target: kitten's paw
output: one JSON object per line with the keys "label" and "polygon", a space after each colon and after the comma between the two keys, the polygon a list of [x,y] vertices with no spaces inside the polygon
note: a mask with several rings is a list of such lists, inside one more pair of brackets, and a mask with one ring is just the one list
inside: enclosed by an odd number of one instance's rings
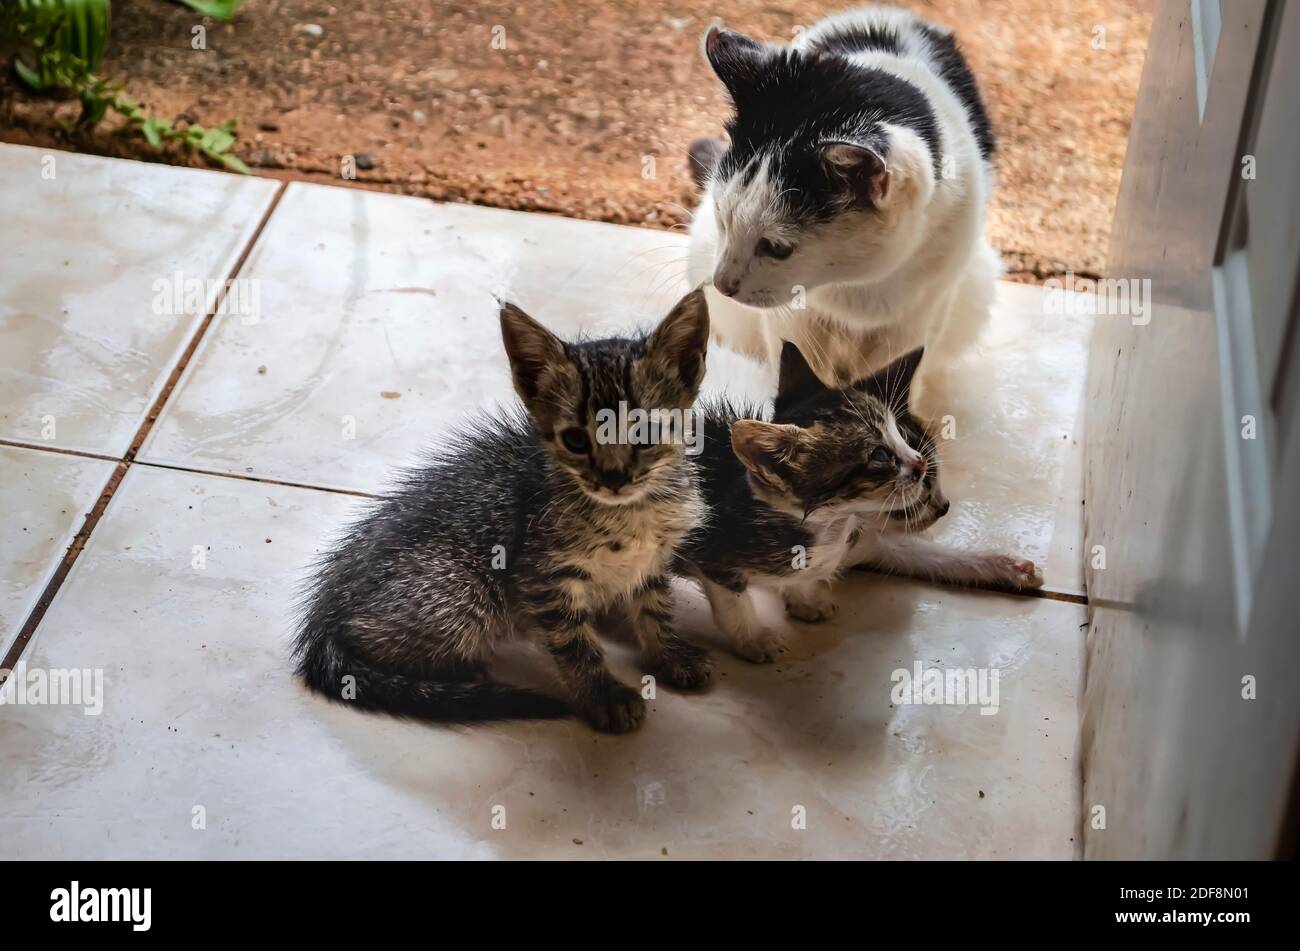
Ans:
{"label": "kitten's paw", "polygon": [[828,591],[824,589],[819,589],[813,596],[807,596],[788,591],[785,596],[785,606],[787,614],[794,619],[808,623],[817,623],[830,620],[837,613],[837,605]]}
{"label": "kitten's paw", "polygon": [[706,687],[712,682],[712,662],[707,652],[694,646],[682,643],[664,652],[651,660],[651,671],[658,678],[670,686],[682,690],[698,690]]}
{"label": "kitten's paw", "polygon": [[621,683],[614,682],[606,687],[603,694],[585,709],[585,716],[592,727],[603,732],[618,733],[628,732],[639,728],[644,718],[646,706],[638,691]]}
{"label": "kitten's paw", "polygon": [[763,630],[741,639],[737,639],[734,645],[736,653],[741,657],[753,663],[762,664],[771,663],[775,661],[784,645],[782,639],[772,631]]}
{"label": "kitten's paw", "polygon": [[1000,585],[1016,590],[1040,588],[1043,584],[1044,579],[1040,569],[1030,560],[1002,554],[987,555],[987,569],[991,580]]}

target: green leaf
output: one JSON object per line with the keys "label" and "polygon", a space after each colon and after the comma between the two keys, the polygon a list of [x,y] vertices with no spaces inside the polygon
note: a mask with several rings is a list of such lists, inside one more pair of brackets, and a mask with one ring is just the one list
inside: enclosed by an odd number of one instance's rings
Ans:
{"label": "green leaf", "polygon": [[242,4],[242,0],[177,0],[183,4],[199,12],[219,20],[228,21],[232,19],[235,13]]}
{"label": "green leaf", "polygon": [[221,162],[229,168],[241,174],[247,175],[251,174],[249,169],[245,163],[236,156],[230,153],[225,153],[219,156]]}
{"label": "green leaf", "polygon": [[5,0],[6,4],[15,3],[16,8],[11,15],[17,28],[15,37],[19,51],[15,59],[15,70],[24,82],[36,89],[59,86],[80,92],[89,80],[89,74],[99,65],[107,44],[111,12],[110,0],[15,0]]}
{"label": "green leaf", "polygon": [[40,75],[31,69],[19,58],[15,56],[14,63],[14,67],[20,79],[28,86],[32,89],[38,91],[43,89],[45,85]]}
{"label": "green leaf", "polygon": [[30,39],[40,58],[51,57],[61,54],[74,59],[90,72],[98,68],[106,48],[111,24],[111,0],[19,0],[20,13],[32,24],[43,24],[47,26],[46,34],[39,39]]}
{"label": "green leaf", "polygon": [[87,65],[90,70],[97,70],[102,60],[110,31],[111,9],[111,0],[61,0],[72,7],[72,20],[75,24],[76,44],[76,53]]}
{"label": "green leaf", "polygon": [[206,130],[201,140],[200,147],[207,151],[219,155],[228,151],[234,143],[235,137],[224,128],[219,127]]}
{"label": "green leaf", "polygon": [[82,113],[78,120],[78,125],[89,126],[95,126],[103,119],[109,105],[109,100],[91,96],[83,96],[82,105]]}
{"label": "green leaf", "polygon": [[170,123],[165,120],[154,118],[148,118],[141,124],[141,131],[151,146],[157,149],[161,149],[163,145],[163,133],[171,131]]}

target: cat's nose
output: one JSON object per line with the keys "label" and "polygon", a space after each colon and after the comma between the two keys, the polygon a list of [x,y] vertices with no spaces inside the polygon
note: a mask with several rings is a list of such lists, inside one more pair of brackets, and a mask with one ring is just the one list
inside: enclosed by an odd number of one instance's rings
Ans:
{"label": "cat's nose", "polygon": [[626,471],[618,470],[600,472],[599,481],[602,486],[613,492],[617,492],[631,481],[631,476]]}
{"label": "cat's nose", "polygon": [[738,292],[741,283],[739,277],[719,272],[715,272],[713,282],[716,289],[725,296],[732,297]]}

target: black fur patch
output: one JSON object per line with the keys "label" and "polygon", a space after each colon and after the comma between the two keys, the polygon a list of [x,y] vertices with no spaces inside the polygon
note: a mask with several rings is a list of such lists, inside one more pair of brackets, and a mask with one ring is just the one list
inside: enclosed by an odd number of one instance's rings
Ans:
{"label": "black fur patch", "polygon": [[921,29],[930,45],[944,81],[957,95],[965,107],[982,156],[987,161],[996,149],[996,138],[976,80],[953,35],[944,33],[928,25],[923,25]]}
{"label": "black fur patch", "polygon": [[820,153],[824,143],[840,140],[866,145],[888,159],[888,141],[880,124],[887,123],[911,128],[929,147],[936,177],[940,174],[941,148],[937,121],[926,96],[914,85],[886,71],[861,67],[838,55],[816,51],[805,53],[787,50],[764,50],[752,55],[764,57],[759,68],[738,69],[724,76],[736,111],[726,127],[732,141],[719,163],[719,176],[724,179],[738,173],[750,176],[765,155],[796,219],[805,222],[827,221],[844,208],[845,196],[841,180],[828,168]]}
{"label": "black fur patch", "polygon": [[811,48],[833,53],[848,54],[858,52],[883,52],[898,55],[903,51],[900,37],[896,29],[879,24],[873,24],[869,26],[860,25],[846,26],[834,32],[818,37],[813,43]]}

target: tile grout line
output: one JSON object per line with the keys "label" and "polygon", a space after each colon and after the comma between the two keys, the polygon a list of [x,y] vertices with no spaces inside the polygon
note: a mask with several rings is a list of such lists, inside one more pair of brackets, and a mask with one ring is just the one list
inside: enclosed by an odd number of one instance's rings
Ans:
{"label": "tile grout line", "polygon": [[1043,600],[1052,600],[1086,606],[1090,604],[1087,594],[1077,594],[1070,592],[1051,591],[1039,589],[1030,591],[1020,592],[1022,596],[1034,597]]}
{"label": "tile grout line", "polygon": [[[129,464],[155,469],[191,474],[328,493],[361,499],[376,500],[383,497],[378,494],[356,490],[289,481],[262,476],[235,473],[163,463],[144,461],[133,461]],[[939,582],[933,582],[941,587],[960,589],[964,587],[974,590],[988,590],[1014,596],[1070,603],[1086,606],[1090,603],[1087,595],[1072,592],[1043,589],[1030,589],[1018,591],[1004,591],[1000,589],[986,589],[975,586],[950,585]],[[37,451],[46,451],[118,463],[123,462],[113,457],[54,447],[46,447],[0,439],[0,445]],[[868,569],[869,573],[907,579],[908,576],[887,572],[876,572]]]}
{"label": "tile grout line", "polygon": [[[242,474],[148,461],[132,461],[132,465],[162,470],[220,478],[328,493],[361,499],[377,500],[383,497],[379,494],[350,489],[289,481],[262,476]],[[947,584],[940,582],[931,582],[941,587],[974,590],[984,590],[1013,596],[1055,601],[1086,606],[1090,603],[1087,595],[1072,592],[1043,589],[1029,589],[1018,591],[1006,591],[1001,589]],[[52,447],[47,447],[0,439],[0,446],[8,446],[36,451],[45,451],[113,462],[122,462],[114,457]],[[868,573],[908,580],[909,576],[865,569]],[[927,579],[909,579],[923,581]]]}
{"label": "tile grout line", "polygon": [[0,438],[0,446],[11,448],[25,449],[31,451],[52,453],[109,462],[118,463],[122,461],[120,457],[57,446],[36,444]]}
{"label": "tile grout line", "polygon": [[865,567],[854,567],[844,577],[851,576],[853,570],[879,577],[918,582],[932,585],[942,590],[977,592],[1002,595],[1017,598],[1063,602],[1087,606],[1089,602],[1088,595],[1042,589],[1030,589],[1012,590],[990,586],[971,584],[956,584],[908,574]]}
{"label": "tile grout line", "polygon": [[71,450],[55,450],[66,454],[101,458],[117,463],[90,512],[86,514],[84,521],[0,664],[0,671],[12,671],[15,667],[87,542],[107,508],[145,440],[154,426],[179,379],[223,304],[232,280],[237,278],[275,211],[287,187],[282,182],[268,205],[247,244],[243,249],[207,313],[174,367],[141,424],[126,453],[120,460]]}
{"label": "tile grout line", "polygon": [[[99,502],[88,516],[86,524],[74,540],[65,559],[69,570],[90,532],[98,521],[127,469],[133,466],[261,484],[315,491],[360,499],[375,500],[383,496],[365,492],[255,476],[152,462],[118,460],[112,457],[71,450],[0,440],[0,445],[115,462],[117,466]],[[1016,597],[1089,606],[1089,597],[1077,593],[1036,589],[1012,591],[931,582],[944,589],[979,591]],[[40,620],[37,616],[33,624],[31,618],[24,626],[0,669],[12,669],[22,651],[19,645],[26,645]],[[37,603],[41,618],[56,591],[49,586]],[[867,573],[907,580],[925,581],[889,572],[881,572],[864,569]],[[61,583],[67,572],[61,568],[54,579]]]}
{"label": "tile grout line", "polygon": [[[383,499],[382,494],[276,479],[268,477],[217,471],[155,462],[139,461],[133,465],[169,471],[202,475],[277,486],[323,492],[360,499],[373,500]],[[1090,603],[1087,594],[1041,589],[1027,589],[1016,591],[976,586],[955,585],[931,581],[937,586],[947,589],[979,591],[1042,600],[1049,600],[1086,606]],[[868,573],[905,580],[927,581],[927,579],[913,578],[888,572],[878,572],[865,569]]]}
{"label": "tile grout line", "polygon": [[[250,475],[172,464],[133,459],[129,465],[193,474],[316,491],[367,499],[379,499],[380,495],[357,489],[350,489],[284,480],[264,476]],[[126,461],[120,457],[65,448],[4,439],[0,439],[0,447],[21,449],[36,452],[42,452],[121,464]]]}
{"label": "tile grout line", "polygon": [[383,496],[362,491],[288,481],[266,477],[195,468],[163,463],[144,461],[138,461],[133,465],[168,471],[195,474],[247,482],[315,491],[361,499],[376,500]]}

